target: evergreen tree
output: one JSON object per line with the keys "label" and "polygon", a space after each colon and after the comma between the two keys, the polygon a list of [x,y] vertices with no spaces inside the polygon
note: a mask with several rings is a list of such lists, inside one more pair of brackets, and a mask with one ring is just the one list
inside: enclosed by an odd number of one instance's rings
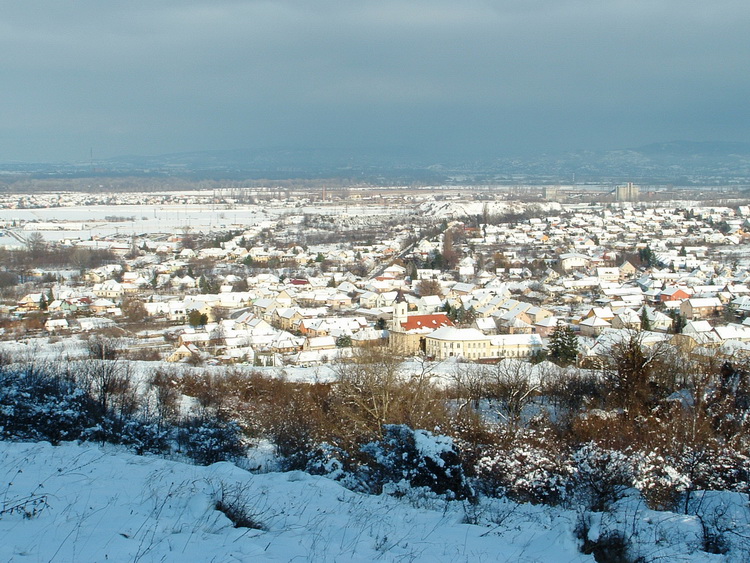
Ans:
{"label": "evergreen tree", "polygon": [[674,312],[670,311],[669,313],[672,318],[672,323],[671,332],[674,334],[680,334],[687,323],[687,320],[678,312]]}
{"label": "evergreen tree", "polygon": [[210,289],[208,281],[205,277],[206,276],[201,276],[198,281],[199,289],[199,290],[202,294],[206,294],[210,293]]}
{"label": "evergreen tree", "polygon": [[646,246],[646,247],[639,250],[639,257],[642,264],[646,267],[651,267],[657,265],[657,261],[655,256],[650,246]]}
{"label": "evergreen tree", "polygon": [[203,274],[198,281],[199,289],[200,293],[205,294],[214,294],[219,292],[220,287],[218,283],[214,280]]}
{"label": "evergreen tree", "polygon": [[722,315],[723,313],[723,319],[728,323],[733,323],[737,322],[738,316],[737,306],[732,303],[733,302],[729,302],[724,305]]}
{"label": "evergreen tree", "polygon": [[208,320],[207,314],[206,314],[194,309],[188,312],[188,320],[189,324],[193,327],[205,326],[207,324]]}
{"label": "evergreen tree", "polygon": [[351,336],[347,335],[342,335],[337,338],[335,342],[337,347],[342,348],[347,347],[351,347],[352,345],[352,340]]}
{"label": "evergreen tree", "polygon": [[458,308],[453,308],[447,300],[441,309],[446,313],[446,315],[452,322],[456,322],[458,318]]}
{"label": "evergreen tree", "polygon": [[549,359],[553,362],[561,366],[566,366],[575,363],[578,355],[578,340],[577,336],[569,326],[559,321],[557,326],[550,336],[548,348],[549,348]]}
{"label": "evergreen tree", "polygon": [[409,269],[409,276],[411,280],[417,280],[418,278],[418,273],[416,265],[413,263],[411,263]]}
{"label": "evergreen tree", "polygon": [[643,307],[640,318],[641,330],[646,331],[651,331],[651,322],[648,316],[647,309]]}

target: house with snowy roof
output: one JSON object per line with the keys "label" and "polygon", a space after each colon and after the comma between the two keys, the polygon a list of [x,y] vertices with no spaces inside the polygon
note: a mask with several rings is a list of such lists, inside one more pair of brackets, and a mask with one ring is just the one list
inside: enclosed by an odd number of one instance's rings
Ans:
{"label": "house with snowy roof", "polygon": [[93,285],[93,293],[98,297],[112,299],[120,299],[124,293],[124,288],[120,283],[115,280],[110,279],[98,284]]}
{"label": "house with snowy roof", "polygon": [[708,297],[706,298],[690,298],[683,301],[680,305],[680,314],[687,319],[704,319],[717,316],[722,311],[723,305],[718,297]]}
{"label": "house with snowy roof", "polygon": [[475,328],[481,332],[486,335],[494,335],[498,333],[498,328],[494,318],[482,317],[478,317],[473,321],[471,328]]}
{"label": "house with snowy roof", "polygon": [[426,336],[426,354],[438,360],[444,360],[454,357],[472,361],[506,358],[529,358],[540,352],[544,347],[540,336],[535,334],[510,334],[490,336],[485,335],[479,330],[472,328],[443,327]]}
{"label": "house with snowy roof", "polygon": [[468,360],[477,360],[492,357],[491,348],[491,337],[474,328],[457,328],[450,326],[445,326],[430,333],[425,339],[425,350],[427,355],[437,360],[442,360],[454,357],[464,358]]}
{"label": "house with snowy roof", "polygon": [[636,268],[628,261],[624,261],[619,268],[620,276],[620,280],[628,279],[636,274],[637,272]]}
{"label": "house with snowy roof", "polygon": [[498,332],[502,334],[530,334],[534,332],[534,328],[528,316],[524,312],[521,315],[509,318],[502,317],[498,318],[497,322]]}
{"label": "house with snowy roof", "polygon": [[611,322],[612,327],[620,329],[624,328],[628,329],[637,330],[641,329],[641,319],[637,313],[633,309],[627,308],[623,308],[617,312]]}
{"label": "house with snowy roof", "polygon": [[542,319],[539,321],[534,323],[534,332],[541,337],[545,338],[549,336],[556,329],[560,319],[554,316],[550,316]]}
{"label": "house with snowy roof", "polygon": [[304,318],[304,316],[298,307],[281,307],[274,309],[271,319],[271,324],[283,330],[295,330],[300,321]]}
{"label": "house with snowy roof", "polygon": [[[657,310],[653,307],[643,305],[637,312],[638,316],[642,319],[645,311],[646,317],[651,330],[657,332],[667,332],[672,328],[673,320],[670,316]],[[669,303],[678,303],[676,302],[667,302],[665,306]]]}
{"label": "house with snowy roof", "polygon": [[693,339],[696,344],[703,345],[716,343],[720,341],[718,334],[714,330],[714,329],[708,321],[702,320],[691,320],[686,323],[681,332],[682,335],[688,336]]}
{"label": "house with snowy roof", "polygon": [[62,318],[60,319],[48,319],[45,323],[45,330],[52,333],[68,330],[70,327],[68,323],[67,319]]}
{"label": "house with snowy roof", "polygon": [[503,334],[491,337],[491,350],[492,357],[503,358],[507,358],[528,359],[540,353],[543,348],[543,343],[540,335],[536,334]]}
{"label": "house with snowy roof", "polygon": [[591,258],[587,255],[579,253],[564,253],[559,255],[559,263],[563,271],[567,272],[578,269],[584,269],[588,268],[591,262]]}
{"label": "house with snowy roof", "polygon": [[714,328],[714,331],[718,336],[721,341],[732,340],[742,342],[750,342],[750,327],[736,324],[730,324],[725,326],[718,326]]}
{"label": "house with snowy roof", "polygon": [[468,295],[472,293],[476,287],[474,284],[461,282],[457,282],[450,288],[448,292],[447,297],[452,298],[457,298],[463,296]]}
{"label": "house with snowy roof", "polygon": [[443,302],[439,295],[430,295],[428,296],[423,296],[418,299],[416,303],[417,305],[417,311],[421,314],[430,314],[435,312],[441,307]]}
{"label": "house with snowy roof", "polygon": [[593,315],[582,320],[578,323],[581,335],[589,337],[597,337],[606,330],[611,328],[612,324],[606,319]]}
{"label": "house with snowy roof", "polygon": [[182,344],[177,347],[167,359],[168,362],[181,362],[193,358],[202,359],[204,355],[198,347],[191,343]]}
{"label": "house with snowy roof", "polygon": [[616,267],[596,267],[596,275],[601,281],[608,282],[618,282],[620,278],[620,269]]}

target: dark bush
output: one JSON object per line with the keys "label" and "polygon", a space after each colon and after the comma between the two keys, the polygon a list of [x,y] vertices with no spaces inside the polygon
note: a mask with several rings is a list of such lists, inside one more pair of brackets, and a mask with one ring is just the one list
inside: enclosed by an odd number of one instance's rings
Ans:
{"label": "dark bush", "polygon": [[221,483],[215,504],[215,509],[223,513],[233,524],[235,528],[245,528],[261,530],[267,530],[266,526],[262,523],[257,514],[252,510],[254,502],[249,497],[247,493],[247,489],[238,484],[231,486]]}
{"label": "dark bush", "polygon": [[385,425],[383,439],[364,445],[361,450],[367,457],[370,470],[370,485],[374,492],[380,492],[386,484],[408,483],[412,487],[424,487],[436,493],[454,499],[468,499],[474,497],[474,493],[464,474],[461,459],[450,438],[445,436],[436,436],[424,430],[414,430],[404,425]]}
{"label": "dark bush", "polygon": [[178,431],[178,443],[185,455],[197,463],[203,465],[208,465],[221,461],[230,461],[244,455],[247,449],[242,440],[242,434],[240,426],[232,421],[225,421],[215,416],[205,415],[187,419],[183,422]]}
{"label": "dark bush", "polygon": [[0,437],[4,439],[27,440],[45,440],[55,444],[62,441],[79,439],[87,428],[96,423],[96,403],[70,379],[54,374],[45,373],[38,370],[30,371],[0,371]]}
{"label": "dark bush", "polygon": [[599,531],[592,535],[592,514],[582,510],[578,515],[578,520],[575,532],[576,536],[581,542],[579,549],[583,554],[592,555],[597,563],[644,563],[641,558],[633,557],[630,553],[630,541],[620,529],[611,529],[603,522],[599,522]]}
{"label": "dark bush", "polygon": [[146,453],[159,454],[167,453],[171,450],[170,443],[174,436],[173,429],[139,417],[122,417],[105,416],[99,423],[89,429],[83,434],[82,439],[100,442],[125,445],[134,450],[136,454],[141,455]]}

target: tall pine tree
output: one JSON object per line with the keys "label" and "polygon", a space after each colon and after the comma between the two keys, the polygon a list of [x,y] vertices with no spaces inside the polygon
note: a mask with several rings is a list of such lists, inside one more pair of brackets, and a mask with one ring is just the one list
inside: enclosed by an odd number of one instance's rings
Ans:
{"label": "tall pine tree", "polygon": [[569,326],[559,321],[557,326],[550,336],[548,348],[549,352],[548,358],[553,362],[561,366],[566,366],[576,363],[578,352],[578,340],[577,336]]}

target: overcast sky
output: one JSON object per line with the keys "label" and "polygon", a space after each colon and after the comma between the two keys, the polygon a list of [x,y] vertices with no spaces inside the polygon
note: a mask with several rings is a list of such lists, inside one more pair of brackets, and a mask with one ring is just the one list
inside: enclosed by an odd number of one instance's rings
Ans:
{"label": "overcast sky", "polygon": [[91,148],[96,159],[128,154],[149,155],[196,150],[274,147],[382,148],[391,146],[410,147],[430,154],[507,155],[573,149],[609,149],[670,140],[750,141],[750,2],[746,0],[275,0],[0,1],[0,161],[88,160]]}

